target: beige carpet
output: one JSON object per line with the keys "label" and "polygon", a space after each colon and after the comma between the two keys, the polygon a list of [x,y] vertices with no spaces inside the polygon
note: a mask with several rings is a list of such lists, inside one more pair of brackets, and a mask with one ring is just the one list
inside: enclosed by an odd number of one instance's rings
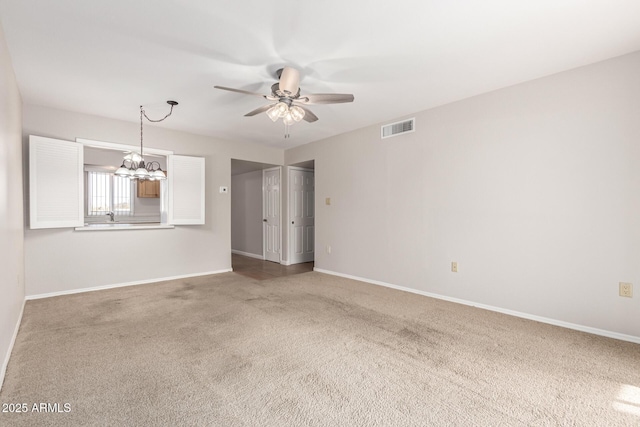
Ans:
{"label": "beige carpet", "polygon": [[[202,425],[223,426],[458,426],[640,425],[640,346],[313,272],[258,282],[233,273],[52,298],[28,302],[0,397],[3,403],[26,403],[30,412],[18,414],[0,413],[0,425],[19,426],[127,425],[148,426]],[[34,403],[58,403],[60,412],[69,404],[70,412],[32,413]]]}

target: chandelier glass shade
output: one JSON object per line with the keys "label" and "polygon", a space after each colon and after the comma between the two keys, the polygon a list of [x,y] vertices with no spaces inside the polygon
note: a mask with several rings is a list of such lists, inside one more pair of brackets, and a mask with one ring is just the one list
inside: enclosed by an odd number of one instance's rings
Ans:
{"label": "chandelier glass shade", "polygon": [[125,159],[123,161],[121,166],[116,170],[115,174],[119,176],[142,180],[163,180],[167,178],[159,163],[155,161],[146,163],[142,160],[139,162]]}
{"label": "chandelier glass shade", "polygon": [[129,152],[124,156],[124,160],[129,160],[135,162],[140,162],[141,159],[142,161],[141,155],[135,152]]}

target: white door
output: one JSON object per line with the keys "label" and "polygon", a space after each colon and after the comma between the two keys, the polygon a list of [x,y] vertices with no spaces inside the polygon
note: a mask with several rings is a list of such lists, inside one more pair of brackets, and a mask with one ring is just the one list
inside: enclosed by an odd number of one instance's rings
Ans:
{"label": "white door", "polygon": [[265,260],[281,263],[280,247],[280,168],[272,168],[263,171],[263,243]]}
{"label": "white door", "polygon": [[289,260],[290,264],[309,262],[314,260],[314,226],[315,221],[314,198],[314,171],[297,168],[289,168],[289,221],[290,233]]}

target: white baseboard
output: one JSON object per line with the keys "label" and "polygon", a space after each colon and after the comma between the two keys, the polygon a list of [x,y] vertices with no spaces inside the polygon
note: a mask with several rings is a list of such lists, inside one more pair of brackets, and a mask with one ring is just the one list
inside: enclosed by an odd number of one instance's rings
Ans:
{"label": "white baseboard", "polygon": [[75,289],[42,294],[31,295],[27,295],[25,299],[28,300],[33,300],[58,296],[109,289],[130,286],[152,283],[201,276],[224,273],[234,271],[231,269],[224,269],[215,271],[167,277],[150,279],[116,284],[106,285],[88,288]]}
{"label": "white baseboard", "polygon": [[236,254],[244,256],[258,259],[263,260],[265,259],[263,255],[255,254],[241,251],[232,249],[231,252],[234,254]]}
{"label": "white baseboard", "polygon": [[21,323],[25,305],[26,299],[22,304],[22,305],[17,321],[12,338],[9,345],[7,352],[4,359],[0,373],[0,391],[3,385],[6,372],[8,365],[12,352],[17,336]]}
{"label": "white baseboard", "polygon": [[640,344],[640,337],[600,329],[572,323],[516,311],[469,301],[414,289],[395,285],[380,281],[360,277],[317,268],[314,268],[314,271],[322,273],[346,278],[372,284],[386,287],[429,297],[492,311],[539,322],[553,325],[620,340]]}

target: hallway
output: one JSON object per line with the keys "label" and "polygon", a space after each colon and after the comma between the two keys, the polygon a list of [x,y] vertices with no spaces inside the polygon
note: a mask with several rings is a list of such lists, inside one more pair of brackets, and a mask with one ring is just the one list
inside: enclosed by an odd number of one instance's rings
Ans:
{"label": "hallway", "polygon": [[314,262],[303,263],[287,266],[273,262],[265,261],[232,253],[232,267],[234,272],[249,278],[257,280],[263,280],[292,275],[313,271]]}

